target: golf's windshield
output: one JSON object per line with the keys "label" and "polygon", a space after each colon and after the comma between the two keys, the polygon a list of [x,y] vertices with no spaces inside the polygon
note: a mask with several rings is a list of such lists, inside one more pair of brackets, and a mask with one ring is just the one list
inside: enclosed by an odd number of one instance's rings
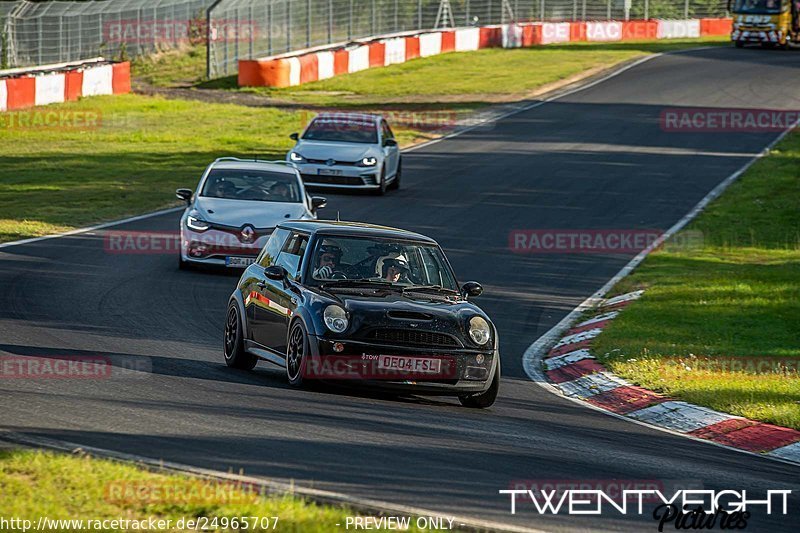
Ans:
{"label": "golf's windshield", "polygon": [[733,9],[734,13],[747,14],[776,14],[781,12],[781,0],[736,0],[735,5]]}
{"label": "golf's windshield", "polygon": [[303,136],[303,140],[344,142],[374,144],[378,142],[378,135],[376,123],[372,117],[359,115],[327,115],[317,117],[310,123]]}
{"label": "golf's windshield", "polygon": [[265,201],[272,202],[301,202],[301,194],[297,180],[292,174],[263,171],[236,169],[214,169],[209,174],[200,196],[229,199]]}
{"label": "golf's windshield", "polygon": [[313,279],[324,284],[373,283],[377,285],[396,285],[408,289],[424,287],[428,290],[458,291],[455,278],[441,251],[437,246],[421,243],[372,238],[334,237],[324,237],[317,246],[313,256],[312,275]]}

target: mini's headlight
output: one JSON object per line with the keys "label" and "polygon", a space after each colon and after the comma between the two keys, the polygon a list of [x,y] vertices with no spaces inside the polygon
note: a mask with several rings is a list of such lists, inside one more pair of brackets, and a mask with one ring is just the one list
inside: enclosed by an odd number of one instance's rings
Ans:
{"label": "mini's headlight", "polygon": [[200,218],[195,216],[189,215],[187,218],[186,223],[187,227],[193,230],[201,232],[206,230],[210,228],[210,226],[207,222]]}
{"label": "mini's headlight", "polygon": [[479,316],[474,316],[469,321],[469,333],[472,340],[479,345],[484,345],[491,339],[491,328],[486,320]]}
{"label": "mini's headlight", "polygon": [[290,153],[290,160],[293,162],[300,162],[304,161],[304,158],[298,153],[294,151]]}
{"label": "mini's headlight", "polygon": [[348,328],[348,318],[345,310],[336,304],[327,306],[323,315],[326,326],[329,330],[335,333],[342,333]]}
{"label": "mini's headlight", "polygon": [[375,166],[377,163],[377,158],[375,157],[364,157],[360,162],[361,167],[362,166]]}

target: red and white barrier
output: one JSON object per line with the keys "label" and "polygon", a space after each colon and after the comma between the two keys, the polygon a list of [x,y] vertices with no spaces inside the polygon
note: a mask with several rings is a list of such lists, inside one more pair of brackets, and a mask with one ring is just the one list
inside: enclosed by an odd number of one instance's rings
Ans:
{"label": "red and white barrier", "polygon": [[570,28],[570,23],[566,22],[561,23],[545,23],[541,24],[541,39],[540,43],[544,45],[558,43],[569,42],[571,33]]}
{"label": "red and white barrier", "polygon": [[385,56],[384,63],[385,66],[402,63],[406,61],[406,39],[402,37],[397,37],[399,38],[388,39],[384,41],[385,48],[384,51]]}
{"label": "red and white barrier", "polygon": [[64,73],[54,73],[35,77],[35,105],[45,105],[55,103],[60,103],[65,101],[65,92],[66,78]]}
{"label": "red and white barrier", "polygon": [[523,29],[521,25],[515,24],[502,25],[502,48],[517,48],[522,47]]}
{"label": "red and white barrier", "polygon": [[462,52],[494,47],[514,48],[582,41],[597,42],[683,38],[695,38],[704,35],[718,35],[730,30],[731,19],[698,19],[694,20],[661,20],[523,23],[464,28],[391,35],[346,46],[339,45],[324,49],[316,49],[260,59],[239,61],[239,85],[285,87],[328,78],[337,75],[400,63],[420,57],[428,57],[452,51]]}
{"label": "red and white barrier", "polygon": [[441,52],[442,36],[441,32],[437,32],[433,33],[426,33],[419,35],[420,49],[420,57],[427,57],[440,54]]}
{"label": "red and white barrier", "polygon": [[0,111],[8,111],[75,100],[81,97],[101,95],[122,94],[130,92],[130,64],[126,62],[111,64],[94,60],[86,64],[52,65],[52,71],[43,70],[43,67],[35,67],[29,70],[19,69],[4,72],[8,77],[0,78]]}
{"label": "red and white barrier", "polygon": [[588,41],[606,42],[611,41],[618,41],[622,40],[622,33],[623,23],[616,21],[611,21],[607,22],[587,22],[586,27],[586,36]]}
{"label": "red and white barrier", "polygon": [[692,19],[690,20],[658,20],[658,28],[657,39],[695,38],[700,37],[700,19]]}
{"label": "red and white barrier", "polygon": [[479,49],[480,41],[480,28],[468,28],[464,29],[459,29],[455,31],[455,51],[459,52],[470,51],[474,51]]}
{"label": "red and white barrier", "polygon": [[364,45],[362,46],[358,46],[348,51],[349,59],[349,68],[348,72],[352,73],[367,69],[370,67],[369,54],[369,45]]}

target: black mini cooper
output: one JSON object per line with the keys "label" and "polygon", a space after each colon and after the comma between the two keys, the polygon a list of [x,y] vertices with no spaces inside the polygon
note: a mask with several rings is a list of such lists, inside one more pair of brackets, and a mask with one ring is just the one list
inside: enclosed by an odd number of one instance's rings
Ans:
{"label": "black mini cooper", "polygon": [[496,328],[481,309],[467,300],[483,292],[478,282],[468,282],[460,286],[444,253],[435,241],[422,235],[398,229],[358,223],[326,221],[291,221],[278,225],[253,265],[247,267],[230,299],[225,322],[224,353],[227,366],[252,369],[261,358],[286,368],[289,383],[297,387],[311,380],[337,381],[352,380],[400,393],[427,395],[456,395],[464,406],[482,408],[492,406],[498,393],[500,376],[499,348]]}

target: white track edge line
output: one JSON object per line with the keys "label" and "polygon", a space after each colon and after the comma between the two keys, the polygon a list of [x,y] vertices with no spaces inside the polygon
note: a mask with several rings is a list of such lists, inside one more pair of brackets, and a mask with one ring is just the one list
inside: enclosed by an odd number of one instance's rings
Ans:
{"label": "white track edge line", "polygon": [[513,533],[544,533],[544,530],[522,527],[438,512],[416,507],[370,499],[360,498],[337,492],[299,486],[257,477],[218,471],[167,461],[54,439],[32,436],[16,432],[0,431],[0,440],[31,447],[51,449],[64,452],[73,452],[81,450],[93,456],[128,463],[138,463],[157,470],[168,470],[208,478],[212,478],[251,484],[267,489],[268,492],[301,496],[313,501],[341,506],[346,505],[359,509],[382,513],[391,512],[412,516],[425,516],[449,518],[460,527],[480,531],[505,531]]}
{"label": "white track edge line", "polygon": [[[660,52],[645,56],[637,60],[630,62],[602,77],[579,86],[560,94],[493,116],[488,117],[472,125],[450,133],[441,137],[400,150],[403,153],[411,152],[466,133],[490,123],[496,122],[508,117],[537,107],[592,87],[616,76],[640,64],[669,53]],[[51,239],[65,237],[123,224],[157,216],[184,209],[184,207],[176,207],[143,214],[128,218],[104,223],[84,228],[79,228],[65,232],[3,243],[0,243],[0,249],[28,244]],[[702,49],[708,47],[702,47],[690,50]]]}
{"label": "white track edge line", "polygon": [[553,339],[564,333],[580,314],[589,309],[596,307],[608,291],[641,263],[653,250],[699,215],[706,206],[718,197],[735,181],[756,162],[765,156],[792,131],[800,125],[799,119],[768,144],[765,148],[715,187],[681,219],[645,249],[641,251],[599,289],[576,307],[554,326],[530,345],[523,354],[523,367],[529,379],[549,392],[564,399],[613,417],[646,427],[722,448],[795,466],[800,463],[769,455],[768,452],[763,454],[740,449],[640,421],[615,412],[598,407],[584,400],[568,397],[548,381],[541,368],[541,361],[547,347],[553,344]]}
{"label": "white track edge line", "polygon": [[185,207],[174,207],[143,214],[123,219],[102,223],[89,227],[79,228],[65,232],[3,243],[0,243],[0,249],[28,244],[51,239],[77,235],[84,233],[137,221],[170,213],[185,209]]}

